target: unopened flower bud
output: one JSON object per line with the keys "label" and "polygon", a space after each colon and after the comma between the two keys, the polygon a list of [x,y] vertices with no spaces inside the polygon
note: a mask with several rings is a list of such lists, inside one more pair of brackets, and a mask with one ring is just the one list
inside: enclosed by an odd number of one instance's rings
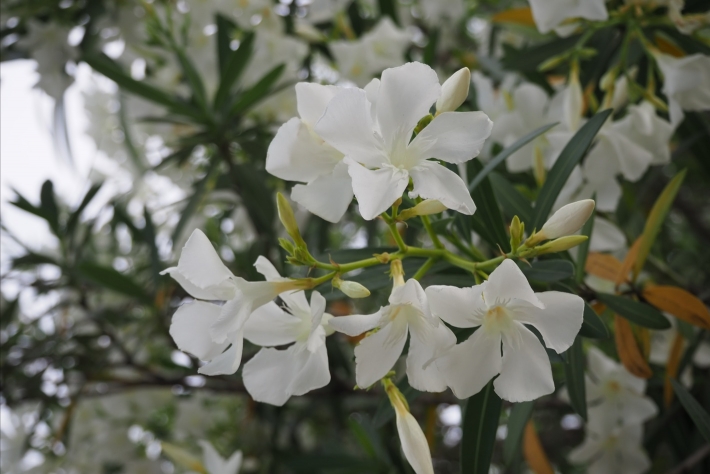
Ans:
{"label": "unopened flower bud", "polygon": [[305,248],[306,246],[305,242],[301,236],[296,219],[295,218],[292,207],[288,201],[281,193],[277,193],[277,206],[279,219],[289,235],[293,240],[296,245]]}
{"label": "unopened flower bud", "polygon": [[464,67],[455,73],[442,84],[441,94],[436,103],[436,111],[437,115],[444,112],[455,111],[466,99],[468,95],[471,78],[470,70]]}
{"label": "unopened flower bud", "polygon": [[393,285],[395,288],[401,286],[405,285],[404,276],[404,272],[401,259],[396,259],[391,261],[390,268],[390,273],[394,281]]}
{"label": "unopened flower bud", "polygon": [[568,250],[586,241],[589,237],[582,235],[572,235],[559,238],[551,241],[538,248],[538,255],[550,253],[554,253]]}
{"label": "unopened flower bud", "polygon": [[423,201],[411,208],[404,210],[398,215],[398,219],[402,221],[418,216],[422,216],[440,213],[449,209],[438,200],[429,199]]}
{"label": "unopened flower bud", "polygon": [[566,236],[573,234],[581,228],[591,215],[595,207],[595,203],[592,199],[587,199],[567,204],[554,213],[543,226],[541,230],[533,235],[526,242],[527,247],[531,247],[542,241],[547,240],[555,239],[559,237]]}
{"label": "unopened flower bud", "polygon": [[510,239],[511,249],[514,251],[519,247],[522,240],[523,235],[524,231],[524,226],[516,214],[511,222],[510,229]]}
{"label": "unopened flower bud", "polygon": [[332,281],[333,286],[339,289],[346,295],[351,298],[364,298],[370,296],[370,291],[364,286],[356,282],[343,280],[338,277],[334,277]]}

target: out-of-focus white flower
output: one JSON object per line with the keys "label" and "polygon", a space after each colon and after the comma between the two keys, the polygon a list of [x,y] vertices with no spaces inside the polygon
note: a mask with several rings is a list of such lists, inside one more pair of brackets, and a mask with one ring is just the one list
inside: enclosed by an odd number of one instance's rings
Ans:
{"label": "out-of-focus white flower", "polygon": [[307,5],[308,11],[306,18],[310,23],[320,23],[331,20],[339,13],[343,11],[348,4],[350,0],[310,0]]}
{"label": "out-of-focus white flower", "polygon": [[356,381],[359,387],[367,388],[385,376],[392,368],[401,354],[409,332],[411,336],[407,362],[407,373],[409,384],[418,390],[435,392],[442,391],[447,387],[442,377],[431,360],[439,352],[455,344],[456,337],[438,318],[431,316],[426,295],[418,281],[410,279],[405,283],[401,273],[395,276],[394,286],[387,305],[372,315],[355,315],[338,317],[331,320],[330,325],[337,331],[354,337],[376,328],[376,332],[367,335],[355,349],[356,373]]}
{"label": "out-of-focus white flower", "polygon": [[454,112],[467,99],[471,78],[471,74],[469,69],[465,67],[459,70],[451,76],[442,84],[440,96],[436,103],[436,113],[439,114],[443,112]]}
{"label": "out-of-focus white flower", "polygon": [[[582,324],[584,303],[578,296],[554,291],[534,293],[522,272],[512,260],[505,260],[483,284],[468,288],[458,288],[447,286],[430,286],[426,291],[433,314],[455,327],[464,328],[479,327],[469,339],[455,346],[438,358],[435,363],[448,385],[458,398],[466,398],[480,391],[494,376],[501,374],[494,381],[495,392],[502,398],[512,402],[528,401],[553,392],[554,388],[550,363],[544,347],[533,333],[523,325],[531,325],[540,332],[546,346],[561,354],[572,344]],[[476,361],[476,369],[472,370],[470,361]]]}
{"label": "out-of-focus white flower", "polygon": [[640,424],[655,416],[659,411],[651,399],[644,395],[646,384],[645,380],[632,375],[620,364],[609,358],[596,347],[591,347],[587,355],[586,397],[590,405],[605,408],[594,414],[594,418],[599,418],[599,424],[607,423],[609,427],[618,423],[629,424]]}
{"label": "out-of-focus white flower", "polygon": [[591,237],[589,250],[593,252],[615,252],[626,249],[627,244],[626,237],[619,227],[602,217],[596,216],[595,219]]}
{"label": "out-of-focus white flower", "polygon": [[[476,210],[465,183],[456,174],[428,158],[434,158],[451,163],[462,163],[477,156],[490,132],[493,124],[483,112],[446,112],[438,115],[411,141],[412,134],[419,121],[428,114],[431,106],[439,97],[441,88],[436,74],[429,66],[419,63],[409,63],[402,66],[385,70],[376,92],[357,89],[348,89],[338,92],[328,105],[324,114],[316,125],[315,130],[325,141],[344,154],[362,216],[370,221],[386,210],[400,197],[412,178],[414,186],[410,196],[438,200],[449,208],[470,215]],[[370,97],[376,97],[376,106],[373,114]]]}
{"label": "out-of-focus white flower", "polygon": [[68,43],[70,29],[61,25],[55,21],[49,21],[45,23],[35,20],[31,20],[27,22],[28,34],[17,42],[17,46],[27,50],[31,57],[36,60],[36,70],[40,77],[35,86],[41,89],[55,99],[61,98],[64,92],[73,82],[73,78],[66,73],[65,69],[67,62],[76,60],[79,55],[77,49]]}
{"label": "out-of-focus white flower", "polygon": [[292,193],[292,199],[313,213],[331,222],[339,222],[353,198],[352,182],[347,170],[347,166],[342,162],[343,154],[328,144],[315,132],[314,127],[317,121],[323,114],[329,101],[342,88],[309,83],[298,83],[296,87],[299,116],[292,118],[282,126],[269,146],[266,161],[266,168],[268,172],[282,179],[307,183],[294,186]]}
{"label": "out-of-focus white flower", "polygon": [[202,447],[203,453],[203,464],[208,474],[239,474],[242,463],[242,451],[235,451],[228,459],[222,458],[212,445],[207,441],[201,440],[197,442]]}
{"label": "out-of-focus white flower", "polygon": [[[271,263],[263,257],[258,258],[254,267],[268,279],[264,282],[250,282],[233,275],[222,262],[209,240],[202,231],[196,228],[183,249],[177,266],[166,269],[162,273],[169,273],[192,297],[202,300],[182,305],[173,316],[170,333],[178,347],[209,363],[200,368],[198,372],[206,375],[233,374],[238,368],[242,357],[244,324],[254,311],[268,303],[280,294],[302,289],[298,281],[280,277]],[[208,302],[220,299],[226,303],[221,306]]]}
{"label": "out-of-focus white flower", "polygon": [[548,33],[554,29],[558,29],[558,34],[567,35],[573,32],[564,23],[568,20],[578,18],[582,18],[590,20],[604,20],[608,19],[608,14],[604,0],[530,0],[533,17],[539,31],[543,33]]}
{"label": "out-of-focus white flower", "polygon": [[662,92],[668,97],[671,122],[675,128],[682,120],[684,115],[682,110],[699,111],[710,109],[710,56],[698,53],[679,58],[664,54],[659,53],[654,56],[664,76]]}
{"label": "out-of-focus white flower", "polygon": [[[333,330],[327,325],[333,316],[325,312],[326,301],[319,292],[313,291],[309,305],[303,292],[281,295],[281,299],[287,304],[287,310],[279,307],[273,302],[268,303],[257,310],[245,324],[244,337],[252,343],[265,347],[243,366],[243,376],[245,387],[254,400],[280,406],[284,404],[293,395],[302,395],[310,391],[328,385],[330,378],[325,338]],[[285,350],[278,350],[273,347],[294,343]]]}
{"label": "out-of-focus white flower", "polygon": [[385,383],[387,393],[396,415],[396,424],[403,453],[416,474],[434,474],[433,466],[428,442],[417,420],[410,413],[403,396],[392,382],[388,380]]}
{"label": "out-of-focus white flower", "polygon": [[466,12],[466,3],[462,0],[420,0],[418,4],[422,11],[424,20],[427,24],[440,26],[443,23],[447,23],[460,21],[463,16]]}
{"label": "out-of-focus white flower", "polygon": [[569,460],[575,464],[587,464],[587,473],[592,474],[640,474],[647,471],[651,464],[649,459],[642,447],[643,437],[643,424],[617,426],[610,430],[600,427],[595,415],[599,412],[601,408],[591,408],[589,415],[590,421],[587,426],[587,432],[584,442],[570,453]]}
{"label": "out-of-focus white flower", "polygon": [[398,28],[389,17],[383,17],[375,27],[356,41],[334,41],[329,44],[330,49],[340,72],[344,77],[351,80],[361,87],[370,82],[373,76],[386,68],[392,67],[403,62],[405,50],[412,41],[408,33]]}

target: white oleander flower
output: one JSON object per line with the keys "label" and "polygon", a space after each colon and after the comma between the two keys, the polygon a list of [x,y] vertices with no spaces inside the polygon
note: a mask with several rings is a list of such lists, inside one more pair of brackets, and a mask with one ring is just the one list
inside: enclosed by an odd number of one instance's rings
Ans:
{"label": "white oleander flower", "polygon": [[[451,163],[462,163],[478,155],[492,127],[492,123],[483,112],[445,112],[437,116],[410,142],[414,129],[440,96],[441,88],[436,74],[429,66],[419,63],[409,63],[402,66],[385,70],[377,90],[348,89],[338,92],[328,105],[324,114],[316,125],[315,130],[324,140],[344,154],[362,216],[370,221],[386,210],[400,197],[412,178],[413,186],[410,196],[438,200],[448,208],[471,215],[476,209],[465,184],[457,174],[428,158],[434,158]],[[375,113],[368,97],[376,97]]]}
{"label": "white oleander flower", "polygon": [[493,377],[500,374],[494,381],[495,392],[502,398],[512,402],[530,401],[555,391],[549,358],[542,343],[525,325],[531,325],[540,332],[546,346],[559,353],[565,352],[573,342],[582,324],[584,301],[576,295],[553,291],[534,293],[522,272],[512,260],[504,260],[483,284],[468,288],[457,288],[449,286],[431,286],[426,290],[432,313],[455,327],[464,328],[479,327],[469,339],[451,348],[435,361],[447,384],[458,398],[467,398],[481,390]]}
{"label": "white oleander flower", "polygon": [[[313,291],[309,305],[303,291],[281,295],[281,299],[286,303],[286,308],[281,308],[271,302],[259,308],[245,324],[244,337],[251,342],[264,347],[250,360],[243,367],[243,378],[245,387],[255,401],[281,406],[293,395],[302,395],[312,390],[323,387],[329,383],[330,377],[325,337],[333,332],[328,324],[333,316],[325,312],[326,300],[319,292]],[[273,347],[286,344],[293,344],[283,351]]]}
{"label": "white oleander flower", "polygon": [[[201,230],[195,229],[183,249],[177,266],[162,271],[173,278],[192,296],[198,300],[181,306],[173,316],[170,333],[179,348],[209,363],[200,368],[198,372],[207,375],[230,374],[236,372],[240,364],[242,355],[244,324],[254,311],[270,302],[280,294],[302,289],[298,281],[282,278],[266,258],[260,256],[254,264],[258,271],[267,277],[266,282],[250,282],[233,275],[222,262],[209,240]],[[216,300],[226,301],[222,306],[209,302]]]}
{"label": "white oleander flower", "polygon": [[320,23],[332,20],[337,14],[345,10],[350,0],[311,0],[307,3],[308,13],[305,19],[312,23]]}
{"label": "white oleander flower", "polygon": [[241,451],[234,452],[228,459],[222,458],[212,445],[208,441],[201,440],[197,442],[202,447],[203,453],[203,464],[208,474],[238,474],[241,468],[243,456]]}
{"label": "white oleander flower", "polygon": [[658,412],[657,407],[649,397],[645,396],[646,381],[631,374],[620,364],[607,357],[604,353],[592,346],[587,354],[586,396],[589,404],[598,407],[605,406],[594,417],[600,419],[598,423],[606,423],[610,426],[617,424],[640,424],[655,416]]}
{"label": "white oleander flower", "polygon": [[410,412],[403,396],[390,381],[386,386],[387,393],[396,415],[396,424],[402,450],[407,460],[416,474],[434,474],[433,465],[428,442],[418,422]]}
{"label": "white oleander flower", "polygon": [[654,56],[663,74],[664,78],[662,91],[668,99],[671,124],[675,127],[681,122],[684,117],[683,110],[702,111],[710,109],[710,56],[698,53],[678,58],[669,55],[659,53]]}
{"label": "white oleander flower", "polygon": [[530,0],[533,18],[539,31],[545,34],[555,29],[561,36],[566,36],[572,32],[567,24],[563,24],[568,20],[578,18],[582,18],[590,20],[604,20],[608,19],[608,14],[604,0]]}
{"label": "white oleander flower", "polygon": [[307,183],[294,186],[291,196],[293,200],[320,217],[331,222],[338,222],[346,211],[353,197],[352,182],[347,170],[347,166],[342,162],[343,154],[325,142],[317,134],[314,129],[316,122],[323,114],[328,103],[341,88],[310,83],[297,83],[296,88],[297,102],[299,117],[294,117],[281,126],[269,147],[266,160],[266,168],[268,172],[282,179]]}
{"label": "white oleander flower", "polygon": [[587,464],[587,474],[640,474],[646,472],[651,465],[650,461],[642,446],[643,442],[643,425],[639,424],[625,425],[619,425],[610,429],[600,426],[595,416],[601,409],[591,407],[589,415],[590,421],[587,425],[586,437],[582,444],[570,452],[569,459],[573,464]]}
{"label": "white oleander flower", "polygon": [[456,343],[456,337],[438,318],[431,316],[426,295],[418,281],[410,279],[405,283],[403,278],[396,276],[393,289],[389,299],[389,305],[370,315],[353,315],[334,318],[330,322],[330,326],[339,332],[354,336],[376,329],[376,331],[367,335],[355,349],[356,381],[359,387],[365,388],[371,386],[386,375],[392,369],[402,352],[409,332],[411,336],[406,368],[409,384],[419,390],[436,392],[445,390],[446,385],[441,375],[431,361],[439,352]]}

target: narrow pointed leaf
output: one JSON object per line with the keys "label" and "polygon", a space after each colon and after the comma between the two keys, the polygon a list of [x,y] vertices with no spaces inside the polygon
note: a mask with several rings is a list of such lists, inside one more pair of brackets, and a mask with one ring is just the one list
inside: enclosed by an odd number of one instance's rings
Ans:
{"label": "narrow pointed leaf", "polygon": [[541,229],[548,217],[559,194],[575,167],[586,153],[600,129],[613,110],[609,109],[598,113],[583,125],[580,129],[570,140],[549,172],[535,203],[534,212],[534,220],[531,227]]}
{"label": "narrow pointed leaf", "polygon": [[244,112],[267,96],[270,92],[272,88],[276,83],[284,70],[285,66],[282,64],[274,68],[257,82],[254,86],[242,93],[235,104],[231,107],[231,114],[236,115]]}
{"label": "narrow pointed leaf", "polygon": [[523,402],[514,404],[511,410],[507,425],[507,434],[504,442],[503,451],[504,464],[507,466],[511,464],[521,449],[523,436],[526,425],[532,413],[533,407],[533,402]]}
{"label": "narrow pointed leaf", "polygon": [[574,274],[574,266],[570,261],[561,259],[543,260],[533,262],[531,265],[521,264],[521,269],[528,279],[535,280],[542,282],[553,282],[571,278]]}
{"label": "narrow pointed leaf", "polygon": [[582,326],[580,330],[580,335],[587,338],[604,339],[608,338],[610,336],[609,331],[606,325],[588,303],[585,303]]}
{"label": "narrow pointed leaf", "polygon": [[668,329],[672,326],[666,317],[660,312],[651,306],[631,299],[627,297],[603,293],[597,295],[599,301],[607,305],[612,311],[634,323],[646,328],[660,330]]}
{"label": "narrow pointed leaf", "polygon": [[585,382],[585,364],[584,355],[582,349],[582,341],[580,336],[577,336],[571,347],[566,351],[565,372],[566,384],[571,404],[576,413],[582,417],[586,422],[587,419],[587,412]]}
{"label": "narrow pointed leaf", "polygon": [[253,52],[254,32],[249,32],[243,37],[238,48],[233,51],[229,49],[225,66],[222,72],[219,86],[214,99],[214,107],[218,108],[221,104],[226,103],[230,93],[234,85],[238,80],[248,64]]}
{"label": "narrow pointed leaf", "polygon": [[671,381],[674,390],[680,402],[697,427],[700,432],[706,441],[710,442],[710,415],[694,397],[676,380]]}
{"label": "narrow pointed leaf", "polygon": [[533,220],[534,212],[529,200],[518,191],[508,180],[498,173],[492,172],[489,177],[495,191],[497,198],[506,214],[511,218],[516,215],[526,224],[526,229],[533,230],[530,226]]}
{"label": "narrow pointed leaf", "polygon": [[467,400],[464,412],[462,428],[463,430],[461,444],[461,474],[487,474],[489,471],[498,428],[502,401],[495,392],[492,379],[481,391]]}
{"label": "narrow pointed leaf", "polygon": [[144,288],[130,277],[118,271],[111,267],[106,267],[90,262],[85,262],[76,267],[80,276],[107,289],[135,298],[149,305],[152,301],[151,297],[144,291]]}
{"label": "narrow pointed leaf", "polygon": [[585,269],[591,241],[591,237],[594,225],[595,213],[593,212],[582,228],[581,235],[585,235],[589,238],[577,247],[578,249],[576,263],[576,271],[575,278],[578,283],[582,283],[585,273]]}
{"label": "narrow pointed leaf", "polygon": [[[456,218],[469,219],[473,230],[494,247],[499,246],[506,252],[510,251],[510,242],[505,229],[505,225],[491,184],[485,176],[470,194],[477,207],[476,213],[471,217],[460,214]],[[469,164],[469,169],[478,175],[482,170],[482,164],[477,160],[472,160]]]}

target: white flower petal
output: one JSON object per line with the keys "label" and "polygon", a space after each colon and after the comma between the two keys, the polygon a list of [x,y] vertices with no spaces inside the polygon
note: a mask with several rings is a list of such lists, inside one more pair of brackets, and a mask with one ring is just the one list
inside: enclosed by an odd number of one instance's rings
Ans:
{"label": "white flower petal", "polygon": [[401,197],[409,182],[409,175],[406,171],[390,166],[386,166],[377,170],[370,170],[359,164],[351,161],[349,157],[344,160],[348,165],[348,171],[352,179],[353,191],[358,200],[359,209],[363,219],[372,220],[388,209],[395,201]]}
{"label": "white flower petal", "polygon": [[330,102],[324,114],[316,124],[315,130],[323,139],[340,152],[358,162],[374,167],[378,167],[389,161],[384,152],[384,146],[380,139],[375,135],[373,122],[370,109],[371,105],[366,97],[366,92],[360,89],[343,89]]}
{"label": "white flower petal", "polygon": [[514,306],[514,317],[517,321],[532,325],[540,332],[547,347],[552,349],[559,353],[566,351],[572,344],[582,325],[584,308],[584,300],[576,295],[554,291],[548,291],[535,294],[544,305],[544,310],[527,304]]}
{"label": "white flower petal", "polygon": [[259,256],[253,265],[258,272],[265,277],[267,281],[278,281],[283,280],[283,278],[270,260],[263,256]]}
{"label": "white flower petal", "polygon": [[356,381],[358,386],[362,388],[369,387],[386,375],[392,368],[401,354],[407,338],[407,323],[401,318],[395,318],[392,322],[381,328],[375,334],[365,337],[354,350],[356,362]]}
{"label": "white flower petal", "polygon": [[277,346],[291,343],[295,341],[300,327],[300,320],[282,309],[275,302],[270,302],[254,311],[244,325],[244,337],[249,341],[254,344],[262,346]]}
{"label": "white flower petal", "polygon": [[434,158],[451,163],[462,163],[478,156],[493,127],[493,123],[484,112],[446,112],[439,115],[417,135],[408,147],[416,151],[422,159]]}
{"label": "white flower petal", "polygon": [[211,376],[218,375],[230,375],[235,373],[238,369],[241,361],[243,346],[243,337],[240,331],[231,338],[232,346],[224,352],[213,359],[207,364],[198,369],[198,373]]}
{"label": "white flower petal", "polygon": [[409,385],[418,390],[430,392],[440,392],[446,390],[447,386],[444,375],[432,360],[437,356],[456,344],[456,337],[446,325],[440,323],[434,328],[422,320],[419,324],[410,323],[410,344],[406,364],[406,369]]}
{"label": "white flower petal", "polygon": [[341,162],[333,169],[332,173],[323,175],[305,185],[297,185],[293,187],[291,197],[294,201],[303,206],[310,212],[330,222],[335,223],[339,222],[353,199],[352,180],[348,172],[348,166]]}
{"label": "white flower petal", "polygon": [[210,303],[196,301],[181,305],[173,316],[169,332],[179,349],[192,354],[202,360],[210,360],[223,352],[229,343],[215,344],[209,334],[209,327],[220,315],[221,307]]}
{"label": "white flower petal", "polygon": [[195,229],[183,247],[177,267],[180,274],[196,286],[203,289],[222,284],[234,276],[232,274],[222,262],[212,244],[204,233],[199,229]]}
{"label": "white flower petal", "polygon": [[343,155],[321,139],[299,118],[292,118],[280,127],[276,135],[270,144],[267,152],[266,165],[267,172],[284,180],[307,182],[315,179],[319,176],[330,173],[336,164],[341,160]]}
{"label": "white flower petal", "polygon": [[177,267],[171,267],[160,273],[163,274],[168,274],[191,296],[198,299],[209,300],[228,300],[234,297],[236,289],[232,281],[228,279],[216,285],[205,288],[201,288],[195,285],[189,280],[181,274]]}
{"label": "white flower petal", "polygon": [[315,83],[301,82],[295,85],[295,89],[298,103],[298,112],[301,118],[309,125],[313,126],[324,113],[329,102],[342,88],[330,85],[323,85]]}
{"label": "white flower petal", "polygon": [[439,201],[447,207],[467,215],[471,215],[475,212],[476,207],[469,193],[466,185],[459,176],[442,165],[429,161],[424,161],[409,171],[414,184],[413,190],[409,193],[411,198],[417,196],[427,199],[434,199]]}
{"label": "white flower petal", "polygon": [[327,350],[325,344],[322,344],[314,351],[303,350],[298,356],[298,372],[296,377],[292,382],[289,389],[293,395],[299,396],[327,385],[331,379],[329,370]]}
{"label": "white flower petal", "polygon": [[500,376],[494,381],[494,389],[501,398],[513,402],[519,402],[530,401],[554,392],[554,383],[549,359],[545,350],[536,336],[521,324],[515,323],[515,327],[503,338],[503,354],[501,372]]}
{"label": "white flower petal", "polygon": [[281,406],[293,395],[288,389],[298,375],[296,345],[292,345],[287,350],[279,350],[271,348],[263,348],[243,366],[242,374],[245,387],[255,401]]}
{"label": "white flower petal", "polygon": [[615,133],[609,135],[610,142],[615,151],[616,156],[619,161],[619,167],[622,174],[627,180],[634,182],[639,180],[646,171],[653,160],[653,154],[638,144],[621,134]]}
{"label": "white flower petal", "polygon": [[568,458],[570,462],[577,464],[583,464],[596,457],[602,451],[602,441],[593,439],[587,436],[581,445],[576,447],[569,453]]}
{"label": "white flower petal", "polygon": [[455,346],[435,361],[440,372],[444,374],[446,382],[457,398],[464,399],[477,393],[494,377],[500,373],[502,364],[501,351],[501,337],[497,335],[491,335],[482,329],[478,329],[465,341]]}
{"label": "white flower petal", "polygon": [[498,301],[502,303],[513,299],[517,299],[525,301],[539,308],[544,308],[544,304],[541,302],[533,291],[525,276],[516,264],[511,259],[506,259],[490,274],[483,291],[484,298],[488,306],[492,306]]}
{"label": "white flower petal", "polygon": [[455,327],[462,328],[476,327],[482,324],[482,320],[477,313],[477,309],[483,309],[484,305],[482,294],[483,289],[480,285],[466,288],[459,288],[451,286],[437,285],[435,286],[430,286],[426,289],[426,293],[432,313],[443,320]]}
{"label": "white flower petal", "polygon": [[221,457],[210,443],[203,440],[199,440],[198,443],[202,448],[203,452],[203,464],[208,474],[238,474],[242,461],[242,451],[237,451],[227,460]]}
{"label": "white flower petal", "polygon": [[441,87],[436,72],[429,66],[421,63],[411,62],[398,67],[387,69],[382,72],[377,102],[377,116],[378,122],[386,148],[391,153],[401,143],[408,144],[412,133],[419,120],[429,113],[431,107],[436,101],[440,94]]}
{"label": "white flower petal", "polygon": [[382,307],[380,310],[373,314],[369,315],[354,315],[335,317],[329,321],[329,325],[334,329],[349,336],[357,336],[373,329],[378,326],[379,323],[382,318]]}

